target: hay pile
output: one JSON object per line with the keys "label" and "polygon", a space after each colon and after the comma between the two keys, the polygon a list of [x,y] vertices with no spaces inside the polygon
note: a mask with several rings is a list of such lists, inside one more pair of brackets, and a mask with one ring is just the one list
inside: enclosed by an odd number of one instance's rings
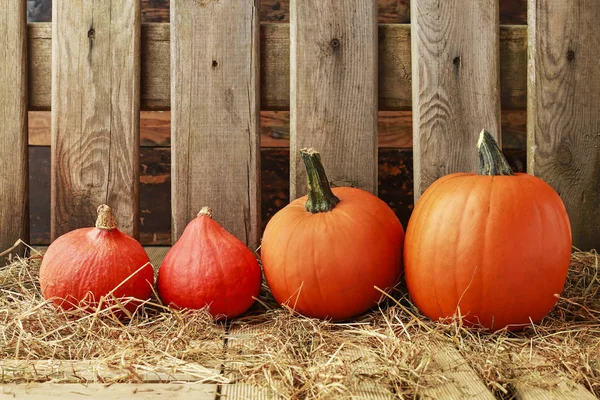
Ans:
{"label": "hay pile", "polygon": [[[555,310],[540,324],[518,333],[502,332],[491,334],[463,328],[460,319],[446,325],[429,321],[420,314],[400,288],[393,295],[396,300],[388,299],[380,308],[352,322],[335,324],[301,317],[277,306],[264,290],[261,298],[248,315],[229,324],[215,324],[207,312],[174,312],[166,310],[156,299],[149,301],[129,321],[119,322],[108,310],[95,315],[79,311],[60,312],[43,300],[36,282],[41,256],[18,260],[0,270],[0,359],[42,360],[47,359],[74,360],[102,360],[110,365],[136,365],[148,370],[185,371],[191,362],[209,367],[197,373],[198,380],[222,383],[245,382],[267,388],[286,397],[302,398],[343,396],[375,388],[385,388],[402,397],[410,397],[447,379],[437,367],[433,356],[440,345],[456,347],[490,389],[500,397],[510,398],[514,394],[516,382],[548,375],[564,376],[584,386],[600,397],[600,267],[597,253],[574,253],[567,284]],[[0,380],[35,379],[30,370],[22,373],[0,374]]]}

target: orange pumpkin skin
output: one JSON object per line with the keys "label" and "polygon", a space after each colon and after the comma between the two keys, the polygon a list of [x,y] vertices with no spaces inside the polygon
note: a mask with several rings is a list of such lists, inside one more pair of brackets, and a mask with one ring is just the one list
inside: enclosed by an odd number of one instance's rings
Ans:
{"label": "orange pumpkin skin", "polygon": [[533,176],[519,173],[509,176],[496,176],[456,173],[437,180],[426,190],[414,209],[407,228],[404,256],[406,282],[413,301],[424,314],[434,320],[443,319],[458,315],[458,306],[466,324],[497,330],[507,327],[511,330],[521,329],[526,325],[540,321],[553,308],[564,285],[569,267],[571,248],[571,230],[566,210],[559,196],[548,184]]}
{"label": "orange pumpkin skin", "polygon": [[383,290],[393,287],[397,282],[401,273],[401,259],[404,231],[396,215],[382,200],[363,190],[352,188],[333,188],[333,192],[340,200],[332,211],[312,214],[306,210],[307,196],[294,200],[271,219],[264,232],[261,248],[261,257],[267,282],[275,299],[281,304],[286,304],[305,316],[341,320],[356,316],[375,306],[382,295],[374,286]]}
{"label": "orange pumpkin skin", "polygon": [[244,244],[210,217],[210,209],[204,208],[198,216],[188,224],[182,235],[166,256],[159,270],[158,279],[158,288],[159,294],[164,303],[175,308],[201,309],[208,306],[211,314],[217,319],[236,317],[248,310],[260,292],[262,276],[256,257]]}
{"label": "orange pumpkin skin", "polygon": [[[62,235],[51,244],[44,255],[40,268],[39,277],[42,294],[47,299],[52,299],[57,306],[69,310],[81,305],[82,301],[86,303],[84,308],[89,311],[93,311],[102,296],[105,296],[115,289],[111,296],[121,300],[126,309],[133,312],[140,303],[139,301],[128,301],[127,298],[146,300],[151,297],[154,280],[154,272],[148,256],[138,241],[115,228],[109,229],[95,227],[78,229]],[[101,308],[105,308],[114,304],[109,298]],[[125,316],[118,311],[117,316]],[[128,281],[119,286],[124,280]]]}

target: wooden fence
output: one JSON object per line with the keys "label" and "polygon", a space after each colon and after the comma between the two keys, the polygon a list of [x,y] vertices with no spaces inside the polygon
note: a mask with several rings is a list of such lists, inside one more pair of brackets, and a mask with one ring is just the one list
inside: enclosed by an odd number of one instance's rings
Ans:
{"label": "wooden fence", "polygon": [[260,236],[260,110],[290,110],[290,197],[304,194],[304,175],[298,163],[297,150],[308,145],[320,149],[333,183],[377,191],[378,111],[412,110],[415,198],[436,178],[452,172],[474,170],[478,159],[473,147],[479,130],[485,127],[501,138],[501,110],[527,109],[527,170],[551,184],[562,197],[570,214],[575,245],[583,249],[600,248],[600,71],[593,54],[600,44],[600,4],[592,0],[529,0],[528,26],[499,25],[499,0],[412,1],[410,24],[378,24],[376,0],[346,0],[340,3],[317,0],[291,1],[289,24],[260,24],[258,2],[230,0],[171,0],[170,23],[141,23],[141,0],[90,2],[82,0],[54,0],[52,23],[27,23],[25,1],[0,0],[4,13],[0,20],[0,149],[0,248],[6,248],[29,234],[28,205],[27,110],[51,110],[51,238],[75,228],[90,225],[97,204],[107,201],[115,210],[122,230],[138,235],[139,207],[140,110],[171,110],[173,240],[202,205],[210,204],[218,221],[252,247],[258,246]]}

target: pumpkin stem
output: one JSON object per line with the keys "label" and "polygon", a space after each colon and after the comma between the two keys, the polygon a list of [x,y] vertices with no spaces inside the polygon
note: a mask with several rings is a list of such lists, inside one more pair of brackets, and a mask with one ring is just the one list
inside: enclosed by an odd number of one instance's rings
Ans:
{"label": "pumpkin stem", "polygon": [[115,219],[110,207],[105,204],[103,204],[98,207],[97,212],[97,218],[95,226],[100,229],[109,230],[115,229],[117,227]]}
{"label": "pumpkin stem", "polygon": [[196,217],[205,216],[212,219],[212,210],[210,207],[206,206],[204,206],[199,212]]}
{"label": "pumpkin stem", "polygon": [[307,177],[308,199],[305,205],[306,210],[312,213],[327,212],[332,210],[339,202],[339,198],[334,195],[330,187],[330,185],[321,161],[320,155],[316,150],[312,149],[303,149],[300,151],[301,157],[305,165],[307,173]]}
{"label": "pumpkin stem", "polygon": [[514,175],[512,168],[511,168],[497,143],[491,134],[484,129],[481,132],[477,145],[480,162],[480,168],[478,174],[483,175],[497,176],[500,175]]}

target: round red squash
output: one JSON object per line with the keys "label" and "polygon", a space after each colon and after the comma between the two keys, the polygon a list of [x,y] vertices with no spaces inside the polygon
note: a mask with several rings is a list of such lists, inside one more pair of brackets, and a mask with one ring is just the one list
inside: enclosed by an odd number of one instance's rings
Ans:
{"label": "round red squash", "polygon": [[51,244],[44,255],[40,269],[39,276],[42,294],[47,299],[52,299],[56,305],[66,310],[81,307],[92,310],[98,306],[101,298],[110,294],[101,308],[114,304],[112,297],[118,299],[129,311],[133,311],[140,304],[139,300],[146,300],[151,297],[154,280],[153,268],[143,247],[133,238],[118,230],[111,209],[106,205],[100,205],[98,209],[98,215],[95,228],[81,228],[62,235]]}
{"label": "round red squash", "polygon": [[409,292],[417,307],[427,316],[435,320],[461,315],[468,325],[477,325],[492,330],[506,329],[517,330],[531,323],[540,321],[554,306],[566,280],[571,250],[571,233],[569,221],[564,205],[556,192],[539,178],[524,173],[513,173],[496,142],[488,132],[483,130],[477,145],[481,162],[479,173],[455,173],[437,180],[426,190],[416,205],[407,228],[404,258],[406,280]]}
{"label": "round red squash", "polygon": [[196,218],[188,224],[182,235],[166,256],[159,270],[158,277],[158,288],[159,294],[164,303],[175,308],[201,309],[208,306],[212,315],[218,319],[235,317],[245,312],[254,302],[254,298],[259,296],[262,276],[256,257],[243,243],[212,219],[211,208],[203,207]]}
{"label": "round red squash", "polygon": [[285,304],[306,316],[325,319],[342,320],[356,316],[375,306],[383,294],[374,287],[384,290],[392,288],[397,282],[401,273],[402,251],[404,231],[394,212],[381,200],[372,194],[359,189],[346,187],[331,189],[318,153],[311,149],[300,151],[307,170],[308,195],[295,200],[276,214],[269,222],[265,230],[261,247],[261,257],[266,279],[274,297],[281,304]]}

